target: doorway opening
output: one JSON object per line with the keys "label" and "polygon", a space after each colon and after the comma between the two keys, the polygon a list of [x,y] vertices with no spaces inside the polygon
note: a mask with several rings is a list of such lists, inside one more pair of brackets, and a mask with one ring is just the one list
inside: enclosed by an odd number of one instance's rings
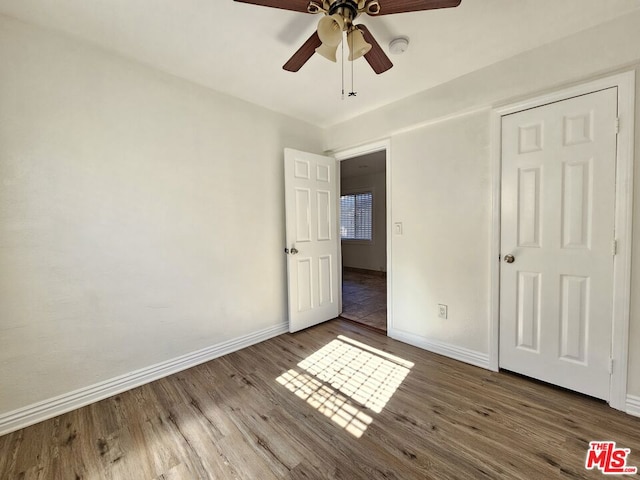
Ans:
{"label": "doorway opening", "polygon": [[340,162],[340,227],[342,266],[342,317],[387,334],[387,252],[386,151],[383,150],[347,159]]}

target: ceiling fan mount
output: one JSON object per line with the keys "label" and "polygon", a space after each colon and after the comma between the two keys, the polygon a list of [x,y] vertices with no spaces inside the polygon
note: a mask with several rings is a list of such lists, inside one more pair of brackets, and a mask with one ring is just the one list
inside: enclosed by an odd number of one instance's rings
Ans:
{"label": "ceiling fan mount", "polygon": [[355,19],[360,13],[365,12],[374,15],[379,12],[379,5],[378,0],[373,0],[369,2],[357,2],[354,0],[337,0],[333,2],[329,2],[325,0],[321,6],[316,2],[310,0],[307,12],[313,14],[322,12],[329,15],[333,15],[337,13],[345,15],[349,13],[351,18]]}
{"label": "ceiling fan mount", "polygon": [[353,61],[363,55],[376,74],[381,74],[394,66],[365,25],[352,23],[362,13],[373,16],[457,7],[462,0],[321,0],[234,0],[239,2],[312,14],[324,13],[317,29],[282,68],[295,73],[316,53],[332,61],[336,62],[336,51],[342,40],[343,31],[347,33],[347,41],[350,51],[348,60]]}
{"label": "ceiling fan mount", "polygon": [[330,15],[340,12],[339,13],[346,16],[348,11],[354,19],[358,15],[358,11],[357,4],[352,0],[338,0],[332,3],[327,13]]}
{"label": "ceiling fan mount", "polygon": [[375,15],[379,13],[380,9],[379,1],[377,0],[364,1],[346,0],[336,0],[332,2],[325,0],[320,5],[318,2],[311,0],[307,8],[307,12],[311,14],[324,13],[330,15],[337,13],[341,9],[346,9],[352,12],[352,18],[355,18],[360,13],[365,12],[371,15]]}

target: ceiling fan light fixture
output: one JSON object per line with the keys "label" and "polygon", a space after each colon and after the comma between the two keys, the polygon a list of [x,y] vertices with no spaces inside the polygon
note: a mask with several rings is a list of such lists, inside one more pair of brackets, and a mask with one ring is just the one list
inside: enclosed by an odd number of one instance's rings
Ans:
{"label": "ceiling fan light fixture", "polygon": [[349,31],[347,35],[347,41],[350,51],[349,55],[348,60],[351,61],[355,60],[367,54],[371,50],[372,46],[371,44],[367,43],[362,32],[356,27]]}
{"label": "ceiling fan light fixture", "polygon": [[344,27],[344,20],[341,15],[337,14],[332,15],[327,15],[322,17],[319,21],[317,31],[319,37],[323,44],[330,46],[338,46],[342,40],[342,34]]}
{"label": "ceiling fan light fixture", "polygon": [[327,59],[333,62],[337,62],[337,51],[338,45],[328,45],[323,43],[322,45],[315,49],[315,52]]}
{"label": "ceiling fan light fixture", "polygon": [[290,58],[282,67],[286,71],[297,72],[316,52],[335,62],[335,51],[342,41],[343,32],[347,32],[350,50],[349,62],[363,56],[376,74],[381,74],[392,68],[393,64],[365,25],[354,26],[353,21],[361,14],[365,13],[371,16],[387,15],[458,7],[463,0],[233,0],[237,2],[310,14],[324,14],[317,29]]}

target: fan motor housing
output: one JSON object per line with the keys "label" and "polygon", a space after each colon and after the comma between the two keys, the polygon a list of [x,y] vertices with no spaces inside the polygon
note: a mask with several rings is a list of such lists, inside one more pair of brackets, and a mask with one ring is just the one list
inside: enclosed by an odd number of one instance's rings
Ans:
{"label": "fan motor housing", "polygon": [[[342,13],[343,16],[351,19],[355,19],[358,15],[358,6],[356,2],[352,0],[337,0],[332,3],[327,14],[332,15],[336,13]],[[344,15],[348,11],[352,15]]]}

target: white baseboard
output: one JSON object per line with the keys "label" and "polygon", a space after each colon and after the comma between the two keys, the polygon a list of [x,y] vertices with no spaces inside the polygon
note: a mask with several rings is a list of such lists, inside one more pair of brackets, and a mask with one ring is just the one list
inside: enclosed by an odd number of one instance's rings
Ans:
{"label": "white baseboard", "polygon": [[626,413],[635,416],[640,417],[640,397],[631,395],[628,394],[626,398]]}
{"label": "white baseboard", "polygon": [[392,338],[440,355],[444,356],[466,363],[486,369],[490,369],[489,355],[462,347],[457,346],[438,341],[426,339],[426,338],[400,330],[390,328],[387,335]]}
{"label": "white baseboard", "polygon": [[87,405],[181,371],[252,345],[287,332],[288,324],[281,324],[230,340],[166,361],[141,369],[40,402],[0,415],[0,436]]}

